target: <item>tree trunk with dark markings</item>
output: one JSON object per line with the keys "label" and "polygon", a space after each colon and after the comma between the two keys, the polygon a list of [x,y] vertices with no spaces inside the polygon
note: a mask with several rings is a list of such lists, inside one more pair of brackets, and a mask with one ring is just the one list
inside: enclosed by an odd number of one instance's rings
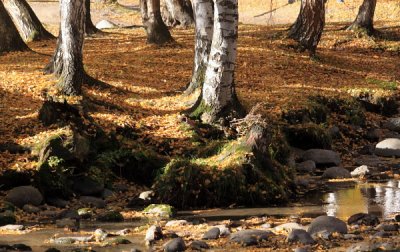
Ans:
{"label": "tree trunk with dark markings", "polygon": [[91,16],[91,5],[90,0],[85,0],[86,13],[85,22],[85,34],[87,35],[91,35],[96,33],[100,31],[95,27],[95,26],[92,21]]}
{"label": "tree trunk with dark markings", "polygon": [[325,24],[325,0],[302,0],[300,12],[296,21],[292,26],[289,31],[289,37],[299,42],[300,46],[310,51],[311,56],[314,56],[324,28]]}
{"label": "tree trunk with dark markings", "polygon": [[162,44],[173,41],[172,37],[167,27],[164,23],[161,16],[160,9],[160,0],[140,0],[141,8],[142,20],[144,25],[146,29],[147,37],[147,43],[157,44],[161,45]]}
{"label": "tree trunk with dark markings", "polygon": [[361,6],[360,6],[358,14],[355,20],[348,28],[348,30],[358,30],[362,29],[366,31],[368,35],[372,35],[374,32],[373,20],[377,1],[375,0],[364,0]]}
{"label": "tree trunk with dark markings", "polygon": [[161,0],[161,13],[164,23],[168,26],[173,27],[177,26],[184,27],[188,27],[194,23],[194,17],[192,5],[190,0]]}
{"label": "tree trunk with dark markings", "polygon": [[16,51],[20,51],[28,49],[27,45],[24,42],[19,34],[17,29],[13,23],[11,18],[5,8],[2,1],[0,1],[0,52]]}
{"label": "tree trunk with dark markings", "polygon": [[4,4],[20,34],[24,41],[28,42],[33,41],[44,39],[50,39],[55,37],[45,29],[40,21],[35,14],[32,9],[26,1],[27,0],[5,0]]}

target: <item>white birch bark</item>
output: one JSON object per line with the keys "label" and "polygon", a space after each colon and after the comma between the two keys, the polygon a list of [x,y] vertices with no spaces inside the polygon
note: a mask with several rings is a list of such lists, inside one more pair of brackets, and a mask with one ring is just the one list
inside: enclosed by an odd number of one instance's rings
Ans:
{"label": "white birch bark", "polygon": [[24,41],[28,42],[43,39],[54,38],[54,36],[49,33],[43,26],[35,14],[32,9],[26,1],[27,0],[4,0],[4,4],[13,21],[19,32]]}
{"label": "white birch bark", "polygon": [[234,79],[237,51],[238,23],[238,0],[214,0],[214,29],[211,49],[202,92],[203,106],[205,110],[202,116],[202,120],[206,122],[215,122],[220,119],[232,119],[231,117],[239,116],[240,112],[240,105],[237,100],[235,89]]}
{"label": "white birch bark", "polygon": [[213,4],[212,0],[193,0],[193,7],[195,19],[195,49],[193,69],[191,80],[185,94],[189,95],[199,88],[201,88],[204,81],[205,76],[205,72],[207,65],[212,41],[213,29]]}
{"label": "white birch bark", "polygon": [[83,48],[85,25],[85,0],[60,0],[61,12],[61,20],[60,29],[61,33],[60,35],[62,39],[58,41],[62,43],[59,48],[62,52],[62,65],[63,63],[60,79],[58,85],[61,92],[66,95],[79,95],[81,92],[81,87],[84,78],[83,61]]}

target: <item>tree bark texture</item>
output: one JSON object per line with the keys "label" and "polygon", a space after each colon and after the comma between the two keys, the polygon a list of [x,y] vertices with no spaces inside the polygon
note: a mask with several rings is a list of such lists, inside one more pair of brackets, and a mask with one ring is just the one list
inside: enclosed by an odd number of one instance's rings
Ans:
{"label": "tree bark texture", "polygon": [[146,30],[147,36],[147,43],[157,44],[161,45],[162,44],[173,41],[172,37],[167,27],[164,23],[161,16],[160,9],[160,0],[140,0],[141,8],[142,20]]}
{"label": "tree bark texture", "polygon": [[316,49],[321,37],[325,24],[325,0],[302,0],[300,12],[296,21],[292,26],[289,32],[289,37],[299,42],[302,47],[310,51],[311,55],[315,55]]}
{"label": "tree bark texture", "polygon": [[194,23],[193,10],[192,5],[190,0],[161,0],[161,13],[164,23],[168,26],[173,27],[177,26],[184,27],[188,27]]}
{"label": "tree bark texture", "polygon": [[205,77],[205,72],[206,70],[212,42],[213,30],[213,0],[193,0],[193,6],[195,18],[195,48],[194,61],[192,75],[191,80],[185,93],[187,95],[191,94],[198,89],[202,87]]}
{"label": "tree bark texture", "polygon": [[29,5],[25,0],[5,0],[4,4],[13,21],[19,32],[24,41],[28,42],[33,41],[37,41],[37,40],[54,38],[55,37],[45,29],[40,21]]}
{"label": "tree bark texture", "polygon": [[205,79],[202,90],[201,101],[196,104],[196,110],[201,110],[201,120],[207,123],[218,123],[223,124],[232,119],[243,116],[243,110],[237,98],[235,87],[235,81],[234,77],[237,52],[238,24],[238,0],[214,0],[214,26],[211,49],[206,70]]}
{"label": "tree bark texture", "polygon": [[83,67],[83,48],[85,25],[86,10],[85,7],[85,0],[60,0],[61,15],[60,34],[57,43],[57,47],[52,59],[46,69],[48,73],[54,73],[59,79],[57,86],[62,94],[67,95],[77,95],[81,94],[81,88],[85,75]]}
{"label": "tree bark texture", "polygon": [[96,33],[99,31],[95,26],[92,21],[91,16],[91,4],[90,0],[85,0],[86,15],[85,20],[85,34],[87,35],[91,35]]}
{"label": "tree bark texture", "polygon": [[5,8],[2,1],[0,1],[0,52],[15,51],[24,50],[28,49],[27,45],[25,44],[13,22],[11,18]]}
{"label": "tree bark texture", "polygon": [[365,29],[365,30],[370,36],[374,31],[373,21],[374,17],[377,0],[364,0],[361,6],[360,6],[358,14],[354,22],[350,25],[348,29],[350,30]]}

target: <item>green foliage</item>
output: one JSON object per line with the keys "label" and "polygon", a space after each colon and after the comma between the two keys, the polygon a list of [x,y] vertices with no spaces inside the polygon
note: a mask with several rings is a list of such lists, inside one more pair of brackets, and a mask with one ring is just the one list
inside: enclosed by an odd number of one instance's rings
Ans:
{"label": "green foliage", "polygon": [[376,86],[385,90],[396,91],[398,88],[398,83],[395,81],[388,81],[380,80],[372,78],[368,78],[366,79],[367,83],[376,85]]}

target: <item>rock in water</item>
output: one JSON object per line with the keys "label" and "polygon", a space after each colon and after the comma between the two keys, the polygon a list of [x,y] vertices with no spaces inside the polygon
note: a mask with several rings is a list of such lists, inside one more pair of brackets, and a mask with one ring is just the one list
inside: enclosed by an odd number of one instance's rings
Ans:
{"label": "rock in water", "polygon": [[326,169],[322,176],[323,179],[338,179],[347,178],[351,178],[351,175],[349,171],[341,167],[333,167]]}
{"label": "rock in water", "polygon": [[214,227],[210,229],[203,235],[202,239],[207,240],[209,240],[218,239],[220,235],[220,229],[218,227]]}
{"label": "rock in water", "polygon": [[321,232],[322,231],[326,231],[330,233],[339,232],[337,233],[342,233],[344,234],[348,232],[347,226],[346,223],[337,218],[329,216],[319,216],[311,222],[310,226],[309,224],[308,232],[312,235],[315,233]]}
{"label": "rock in water", "polygon": [[314,244],[315,242],[315,241],[308,232],[302,229],[293,229],[288,236],[287,241],[290,242],[299,242],[303,244]]}
{"label": "rock in water", "polygon": [[143,210],[143,213],[153,215],[160,217],[167,218],[171,218],[175,215],[175,211],[174,207],[171,206],[166,204],[151,204]]}
{"label": "rock in water", "polygon": [[248,246],[257,245],[260,241],[267,240],[272,234],[272,232],[261,230],[242,230],[237,232],[230,235],[230,240],[231,240],[242,245],[243,246]]}
{"label": "rock in water", "polygon": [[152,244],[151,243],[157,240],[159,240],[163,238],[163,235],[161,227],[154,225],[153,224],[146,232],[145,239],[146,243]]}
{"label": "rock in water", "polygon": [[107,20],[102,20],[96,24],[96,28],[101,30],[102,29],[111,29],[118,28],[118,26],[114,23]]}
{"label": "rock in water", "polygon": [[89,196],[99,195],[103,192],[104,188],[104,185],[100,184],[92,179],[88,177],[80,177],[75,180],[72,187],[74,191],[80,195]]}
{"label": "rock in water", "polygon": [[354,177],[363,177],[370,173],[369,168],[368,170],[368,166],[364,165],[363,165],[359,167],[358,167],[351,172],[351,176]]}
{"label": "rock in water", "polygon": [[350,225],[356,224],[359,225],[374,226],[379,224],[380,222],[377,216],[372,214],[360,213],[356,214],[355,214],[350,217],[349,218],[347,222]]}
{"label": "rock in water", "polygon": [[394,138],[389,138],[382,141],[377,144],[375,150],[375,154],[380,156],[391,157],[395,156],[396,157],[400,157],[400,139]]}
{"label": "rock in water", "polygon": [[179,252],[184,251],[186,250],[186,246],[184,241],[183,239],[179,237],[180,238],[175,238],[165,244],[164,245],[164,251],[167,252]]}
{"label": "rock in water", "polygon": [[6,201],[10,202],[16,206],[20,208],[27,204],[34,205],[32,206],[37,206],[41,204],[43,200],[42,194],[39,191],[39,190],[34,187],[30,186],[20,186],[12,189],[8,192],[5,198]]}
{"label": "rock in water", "polygon": [[317,166],[320,165],[332,165],[336,166],[340,165],[341,162],[340,155],[334,151],[321,149],[311,149],[307,151],[303,154],[302,158],[304,161],[311,160],[315,162]]}
{"label": "rock in water", "polygon": [[316,167],[316,166],[315,162],[311,160],[309,160],[296,164],[296,170],[299,172],[307,173],[311,173],[315,171]]}

